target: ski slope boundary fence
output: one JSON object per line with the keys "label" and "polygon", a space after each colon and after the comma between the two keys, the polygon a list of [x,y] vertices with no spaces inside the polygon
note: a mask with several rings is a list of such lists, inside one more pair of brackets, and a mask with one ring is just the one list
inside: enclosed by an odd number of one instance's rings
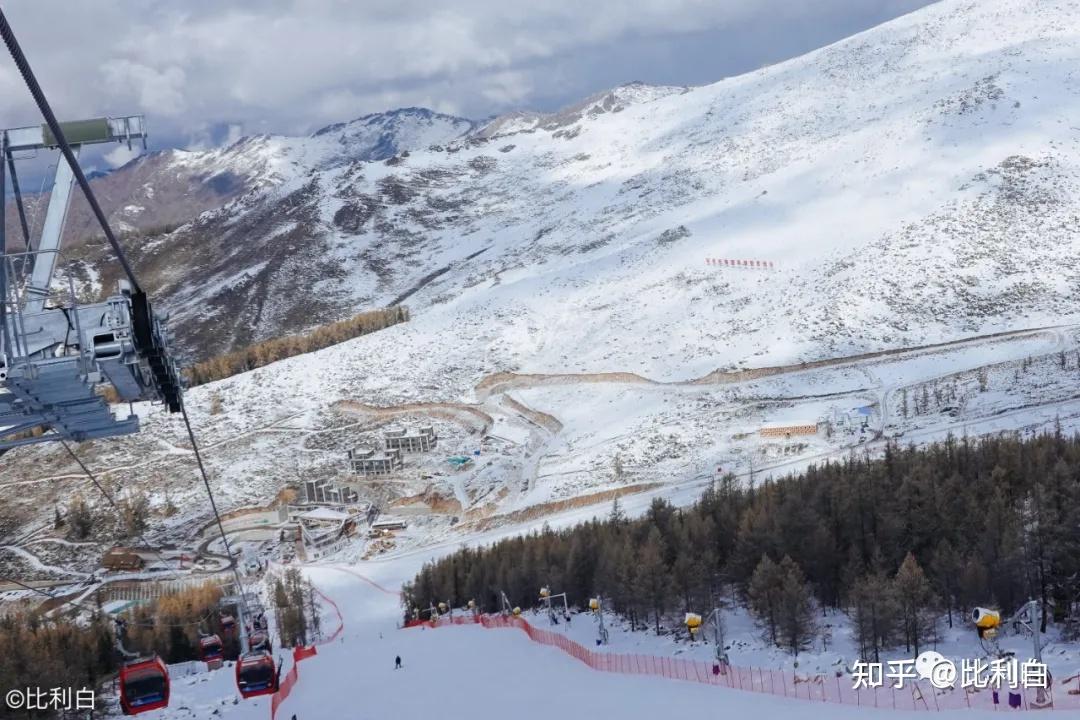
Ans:
{"label": "ski slope boundary fence", "polygon": [[289,671],[281,681],[278,689],[271,697],[271,720],[275,720],[277,711],[282,703],[286,700],[294,686],[299,680],[299,663],[303,660],[317,655],[317,645],[324,645],[335,641],[342,633],[344,629],[343,617],[337,604],[331,599],[316,588],[316,594],[333,609],[338,621],[336,629],[326,638],[310,646],[293,648],[293,662]]}
{"label": "ski slope boundary fence", "polygon": [[708,258],[705,259],[706,264],[712,266],[736,267],[746,269],[768,269],[770,270],[774,268],[774,263],[770,261],[751,259]]}
{"label": "ski slope boundary fence", "polygon": [[[999,692],[999,703],[995,703],[993,691],[955,688],[937,689],[925,681],[906,682],[903,688],[881,687],[853,689],[850,677],[835,675],[800,675],[789,671],[728,665],[724,668],[712,662],[671,657],[612,653],[591,650],[559,633],[536,628],[523,618],[472,614],[441,618],[435,623],[417,620],[408,622],[402,627],[465,625],[479,624],[486,628],[518,628],[534,642],[559,649],[597,671],[661,677],[815,702],[910,711],[933,711],[969,708],[1008,711],[1008,691],[1004,689]],[[1079,686],[1071,692],[1066,688],[1050,689],[1051,708],[1061,710],[1080,710]],[[1036,689],[1020,689],[1021,710],[1048,709],[1045,705],[1036,705]],[[1080,678],[1074,677],[1065,682],[1080,684]]]}

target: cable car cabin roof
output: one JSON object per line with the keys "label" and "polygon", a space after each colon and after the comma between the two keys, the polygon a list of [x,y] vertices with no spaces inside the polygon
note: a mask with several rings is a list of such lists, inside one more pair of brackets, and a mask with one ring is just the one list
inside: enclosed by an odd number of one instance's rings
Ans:
{"label": "cable car cabin roof", "polygon": [[200,656],[204,660],[220,658],[223,654],[223,646],[220,638],[216,635],[201,638],[199,648]]}
{"label": "cable car cabin roof", "polygon": [[126,714],[135,714],[165,707],[169,704],[169,681],[167,669],[160,658],[155,658],[126,665],[120,670],[120,685],[121,709]]}
{"label": "cable car cabin roof", "polygon": [[236,664],[236,680],[238,689],[244,698],[253,696],[274,693],[277,689],[277,669],[271,654],[264,652],[249,653],[241,657]]}
{"label": "cable car cabin roof", "polygon": [[273,661],[268,654],[267,656],[251,660],[246,659],[241,661],[240,670],[241,676],[247,680],[257,680],[269,678],[275,669]]}
{"label": "cable car cabin roof", "polygon": [[156,657],[152,659],[134,662],[125,666],[121,669],[121,679],[128,684],[141,681],[147,678],[151,678],[156,677],[160,678],[167,677],[167,670],[161,660]]}

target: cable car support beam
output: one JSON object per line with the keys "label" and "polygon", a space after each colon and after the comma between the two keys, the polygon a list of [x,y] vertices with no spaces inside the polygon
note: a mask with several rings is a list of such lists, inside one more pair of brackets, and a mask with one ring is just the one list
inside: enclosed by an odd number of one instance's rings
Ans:
{"label": "cable car support beam", "polygon": [[[27,252],[9,253],[1,230],[0,239],[0,453],[17,446],[61,439],[82,441],[137,432],[138,416],[117,418],[95,387],[106,382],[113,386],[121,402],[154,401],[165,403],[170,412],[181,412],[181,381],[170,351],[165,327],[155,313],[77,160],[82,145],[112,142],[145,142],[146,133],[142,116],[106,117],[66,123],[58,123],[3,13],[0,9],[0,32],[46,123],[0,131],[0,186],[4,185],[6,167],[14,168],[14,152],[58,149],[65,160],[57,164],[56,178],[40,240],[32,251],[28,228],[22,223]],[[127,278],[105,302],[83,304],[78,301],[72,280],[58,295],[54,282],[65,221],[74,184],[78,184]],[[6,194],[0,194],[0,217],[5,213]],[[21,194],[16,190],[21,219],[25,220]]]}

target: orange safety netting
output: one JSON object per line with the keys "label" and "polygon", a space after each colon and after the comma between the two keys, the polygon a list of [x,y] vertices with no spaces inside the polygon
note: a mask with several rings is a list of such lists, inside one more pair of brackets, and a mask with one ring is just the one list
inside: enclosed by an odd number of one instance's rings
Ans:
{"label": "orange safety netting", "polygon": [[314,645],[297,647],[293,651],[293,664],[286,676],[281,680],[277,691],[271,697],[271,720],[276,719],[276,713],[281,704],[286,700],[299,678],[298,668],[300,661],[315,656],[317,652],[317,646],[332,642],[340,636],[344,628],[343,617],[336,603],[316,588],[317,593],[321,599],[332,607],[337,617],[338,623],[337,627],[332,634]]}
{"label": "orange safety netting", "polygon": [[[662,677],[817,702],[914,711],[930,711],[968,708],[1009,710],[1009,690],[1004,689],[995,694],[992,689],[952,688],[939,690],[926,681],[906,681],[902,687],[866,687],[855,689],[850,678],[842,674],[826,675],[801,675],[796,672],[771,669],[722,665],[713,662],[672,657],[614,653],[592,650],[559,633],[536,628],[523,618],[510,616],[468,615],[441,617],[434,621],[413,620],[404,624],[405,628],[427,625],[432,627],[479,624],[486,628],[516,628],[525,632],[533,642],[558,648],[597,671]],[[1079,688],[1048,694],[1051,708],[1080,710]],[[1045,705],[1037,705],[1037,690],[1032,688],[1018,690],[1021,709],[1045,709]],[[1065,683],[1075,682],[1080,687],[1080,678],[1069,678]]]}

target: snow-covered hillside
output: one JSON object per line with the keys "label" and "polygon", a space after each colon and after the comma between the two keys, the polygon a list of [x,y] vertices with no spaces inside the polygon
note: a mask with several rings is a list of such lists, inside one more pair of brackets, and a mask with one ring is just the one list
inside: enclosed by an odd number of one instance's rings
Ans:
{"label": "snow-covered hillside", "polygon": [[[386,564],[364,564],[354,567],[329,566],[310,568],[306,574],[340,610],[344,627],[337,639],[318,645],[316,655],[299,663],[297,681],[276,711],[276,719],[329,720],[353,715],[410,720],[440,716],[500,719],[510,714],[530,720],[551,717],[617,717],[629,720],[652,720],[661,714],[816,720],[827,718],[913,718],[923,714],[905,710],[853,706],[790,698],[669,679],[595,671],[558,649],[532,644],[524,633],[514,629],[488,630],[478,626],[398,629],[401,613],[395,592],[404,569],[415,567],[415,560]],[[271,709],[268,697],[239,701],[229,668],[175,679],[169,708],[148,716],[172,719],[221,717],[227,720],[268,717]],[[707,646],[690,650],[661,638],[614,629],[608,651],[641,653],[676,658],[689,654],[710,655]],[[993,716],[984,691],[971,704],[980,709],[944,709],[935,718],[977,720]],[[579,614],[570,633],[589,646],[595,633],[593,619]],[[910,689],[898,692],[900,707],[934,711],[934,698],[913,704]],[[732,634],[734,662],[745,662],[738,622]],[[1058,701],[1064,714],[1074,705],[1065,685],[1057,688]],[[339,626],[335,612],[327,608],[326,636]],[[981,655],[964,646],[958,656],[971,659]],[[786,668],[791,683],[800,672]],[[834,656],[847,647],[840,638]],[[745,637],[755,639],[756,631],[747,628]],[[399,656],[404,667],[393,669]]]}
{"label": "snow-covered hillside", "polygon": [[[1077,283],[1078,105],[1076,2],[946,1],[792,61],[693,90],[632,87],[552,119],[506,118],[469,136],[396,155],[383,162],[345,162],[329,136],[351,136],[355,123],[312,139],[256,138],[230,149],[240,163],[260,158],[272,182],[139,252],[141,264],[161,289],[187,348],[205,352],[338,318],[358,309],[404,299],[425,325],[423,333],[440,346],[431,329],[479,343],[502,367],[542,371],[631,369],[657,377],[688,377],[722,367],[770,364],[936,340],[1028,322],[1034,325],[1073,311]],[[774,262],[772,271],[706,265],[709,258]],[[454,134],[463,125],[438,125]]]}
{"label": "snow-covered hillside", "polygon": [[[1060,414],[1069,429],[1080,423],[1074,388],[1075,313],[1080,245],[1080,79],[1076,0],[959,2],[948,0],[790,62],[696,89],[627,86],[554,116],[499,120],[455,139],[465,124],[422,113],[404,137],[438,143],[372,163],[343,156],[341,137],[375,137],[385,123],[364,119],[310,138],[255,137],[216,152],[215,169],[238,163],[257,183],[230,204],[136,250],[136,261],[171,311],[173,327],[189,350],[209,351],[307,326],[373,305],[404,301],[413,310],[411,322],[198,389],[188,395],[215,480],[229,507],[264,501],[301,475],[347,481],[345,450],[379,441],[383,425],[435,421],[442,439],[437,453],[409,465],[399,483],[360,486],[380,502],[420,503],[440,510],[416,526],[416,543],[524,520],[526,512],[572,513],[576,502],[608,503],[616,491],[691,500],[715,468],[781,473],[895,436],[926,441],[952,433],[1044,427]],[[117,482],[137,480],[196,514],[206,511],[188,478],[191,456],[176,420],[143,406],[144,433],[87,447],[93,467]],[[42,446],[6,454],[0,481],[33,516],[44,508],[24,492],[73,475],[66,455]],[[841,421],[856,407],[869,407],[866,428],[759,444],[756,432],[765,425]],[[901,394],[942,383],[963,402],[912,418],[898,412]],[[893,356],[841,359],[856,354],[967,338],[1000,330],[1015,334]],[[464,473],[448,472],[445,455],[480,451],[482,459]],[[192,518],[185,512],[162,523],[181,527]],[[1043,356],[1030,376],[1024,358]]]}
{"label": "snow-covered hillside", "polygon": [[[98,199],[115,230],[130,236],[129,243],[137,253],[147,236],[153,238],[192,221],[208,210],[216,210],[238,197],[274,190],[291,170],[302,165],[322,167],[356,161],[380,161],[404,152],[454,140],[478,127],[475,122],[418,108],[406,108],[370,115],[323,128],[310,137],[295,138],[265,135],[246,137],[217,149],[169,150],[147,152],[111,172],[90,172],[91,183]],[[101,262],[103,249],[99,229],[82,195],[75,193],[64,228],[65,256],[74,264],[68,269],[82,282],[97,275],[85,266]],[[43,185],[44,193],[33,193],[35,187],[23,187],[30,225],[37,231],[49,197],[48,186]],[[7,225],[10,241],[21,250],[21,233],[15,206],[8,207]],[[95,282],[86,289],[96,293],[103,289]]]}
{"label": "snow-covered hillside", "polygon": [[338,123],[325,127],[314,133],[313,138],[329,138],[335,140],[340,147],[339,158],[357,161],[377,161],[389,159],[401,153],[450,142],[472,131],[477,125],[472,121],[439,113],[422,108],[405,108],[393,111],[368,115],[346,123]]}

